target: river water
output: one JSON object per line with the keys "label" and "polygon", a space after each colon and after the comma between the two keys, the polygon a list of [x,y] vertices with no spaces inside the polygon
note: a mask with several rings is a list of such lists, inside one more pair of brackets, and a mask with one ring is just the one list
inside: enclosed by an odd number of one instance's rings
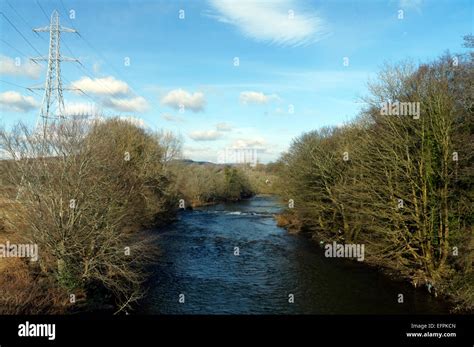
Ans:
{"label": "river water", "polygon": [[[156,230],[161,254],[157,263],[152,266],[153,271],[146,298],[140,308],[140,313],[151,314],[404,314],[425,314],[448,313],[447,305],[427,294],[425,290],[415,289],[407,284],[394,281],[377,271],[356,261],[324,257],[324,250],[314,242],[301,235],[293,235],[278,227],[273,217],[282,207],[275,197],[258,196],[248,200],[236,203],[227,203],[181,212],[177,221],[166,229]],[[398,303],[398,294],[404,294],[404,303]],[[289,302],[292,296],[295,302]]]}

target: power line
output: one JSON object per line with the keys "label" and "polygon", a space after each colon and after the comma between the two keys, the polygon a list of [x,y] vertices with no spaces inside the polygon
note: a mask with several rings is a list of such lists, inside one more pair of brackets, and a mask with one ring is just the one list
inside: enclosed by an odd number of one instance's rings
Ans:
{"label": "power line", "polygon": [[0,80],[0,83],[4,83],[7,84],[20,88],[28,90],[30,92],[31,92],[36,95],[41,96],[41,95],[37,93],[33,90],[27,87],[23,86],[10,82],[4,80]]}
{"label": "power line", "polygon": [[[74,32],[78,34],[80,38],[108,64],[122,79],[126,81],[126,79],[122,77],[120,72],[94,47],[88,40],[77,32],[69,17],[66,15],[68,21],[75,30],[61,27],[60,31],[64,30],[70,32]],[[35,60],[45,60],[46,58],[41,57],[41,54],[35,47],[15,25],[4,12],[0,12],[0,13],[5,19],[17,32],[23,39],[40,57]],[[93,96],[78,88],[62,88],[62,84],[59,88],[60,92],[56,99],[63,104],[62,95],[62,90],[74,90],[80,93],[97,104],[100,104],[100,98]],[[33,89],[44,89],[46,88],[33,87],[29,88],[5,81],[0,81],[1,82],[20,88],[25,89],[39,96]],[[7,0],[8,5],[29,29],[32,29],[28,22]],[[74,60],[78,62],[81,69],[90,79],[95,79],[85,66],[77,60]],[[3,42],[26,58],[28,56],[18,49],[1,38]],[[47,20],[49,21],[49,18],[44,8],[38,0],[36,0],[36,3]],[[38,35],[38,31],[50,31],[51,26],[33,30],[42,40],[46,41],[42,36]],[[96,79],[97,82],[111,93],[111,95],[116,94],[109,87],[101,82],[100,79]],[[65,48],[74,56],[73,52],[66,42],[62,41]],[[69,58],[57,56],[53,61],[60,60],[73,60]],[[72,83],[63,77],[61,77],[67,84],[72,85]],[[63,9],[67,12],[64,2],[60,0]],[[49,118],[49,114],[43,114],[44,104],[42,110],[42,115]],[[59,19],[56,14],[56,19],[59,29]],[[136,93],[132,88],[130,83],[128,83],[132,91]],[[54,89],[49,88],[50,92],[54,92]],[[37,63],[34,59],[30,59],[34,62]],[[61,119],[61,112],[58,113]]]}
{"label": "power line", "polygon": [[[65,14],[69,13],[68,12],[65,6],[63,1],[61,0],[60,0],[61,6],[62,6],[65,13]],[[73,29],[76,29],[73,24],[70,20],[68,16],[66,15],[66,17],[68,20],[68,21]]]}
{"label": "power line", "polygon": [[[40,32],[49,32],[50,41],[48,57],[42,57],[41,55],[34,60],[48,60],[47,66],[46,79],[44,88],[33,88],[36,89],[44,89],[45,92],[40,111],[40,115],[43,125],[43,135],[45,139],[48,135],[50,123],[60,122],[65,118],[62,79],[60,66],[62,61],[77,61],[77,59],[62,57],[60,53],[60,40],[62,32],[74,33],[76,30],[64,27],[60,25],[59,14],[56,10],[51,14],[51,19],[48,26],[40,28],[33,29],[33,31]],[[36,3],[42,8],[38,1]],[[43,8],[43,13],[45,13]]]}
{"label": "power line", "polygon": [[15,12],[18,17],[22,19],[23,22],[27,24],[28,27],[29,25],[26,21],[18,12],[10,3],[8,0],[5,0],[9,7]]}
{"label": "power line", "polygon": [[[78,65],[74,65],[89,77],[97,82],[103,87],[109,91],[112,95],[115,94],[109,87],[101,82],[100,79],[97,79],[92,76],[84,65],[79,61],[78,60]],[[62,42],[67,51],[73,56],[74,56],[74,54],[67,44],[65,41]]]}
{"label": "power line", "polygon": [[[23,22],[30,30],[33,27],[18,11],[14,8],[8,0],[5,0],[8,5],[15,13]],[[37,33],[35,32],[37,36],[38,37],[44,41],[45,41],[45,39]]]}
{"label": "power line", "polygon": [[[74,91],[80,92],[82,94],[96,103],[101,103],[97,101],[99,99],[96,97],[94,97],[90,95],[81,89],[79,88],[69,88],[69,90]],[[66,83],[67,84],[72,85],[72,82],[67,79],[68,78],[63,77],[63,79]],[[67,91],[67,88],[66,89]]]}
{"label": "power line", "polygon": [[[115,94],[115,92],[110,89],[107,85],[102,83],[100,80],[92,76],[95,75],[89,71],[81,62],[78,62],[79,66],[76,66],[76,68],[81,69],[83,73],[84,73],[90,78],[109,91],[111,95]],[[91,48],[99,54],[103,60],[106,60],[90,43],[85,40],[77,30],[74,25],[70,19],[67,15],[68,12],[66,7],[63,1],[59,0],[62,7],[65,13],[65,17],[66,17],[68,22],[73,29],[75,29],[78,36],[82,38],[89,46]],[[73,56],[74,56],[74,54],[70,48],[64,40],[63,44],[68,52]],[[108,61],[107,63],[113,68],[112,63],[111,65]],[[130,83],[127,84],[130,85]]]}
{"label": "power line", "polygon": [[7,21],[20,35],[28,44],[38,55],[42,55],[41,54],[31,43],[21,32],[10,20],[3,12],[0,12],[0,13]]}
{"label": "power line", "polygon": [[[77,88],[63,88],[61,82],[58,87],[58,95],[54,98],[61,104],[59,107],[64,110],[64,103],[62,99],[62,90],[73,90],[79,92],[94,103],[99,104],[97,98],[90,95],[81,89]],[[46,89],[50,92],[45,93],[50,96],[46,98],[48,103],[52,96],[51,94],[56,90],[56,86],[52,88],[47,85],[46,88],[40,87],[27,87],[3,80],[0,80],[1,83],[4,83],[18,88],[25,89],[34,94],[40,96],[34,89]],[[41,54],[10,19],[5,13],[1,12],[0,13],[5,19],[40,57],[35,59],[30,59],[37,64],[36,60],[46,60],[41,55]],[[32,29],[30,25],[12,5],[7,1],[8,5],[30,30]],[[43,120],[47,122],[47,119],[51,117],[49,113],[49,105],[45,108],[43,104],[42,111]],[[27,58],[27,55],[6,41],[2,37],[0,40],[21,55]],[[49,19],[43,6],[36,0],[38,6],[49,23]],[[33,30],[37,35],[39,31],[50,31],[52,23],[47,27]],[[74,28],[74,30],[57,26],[59,31],[77,32]],[[52,61],[61,60],[71,60],[73,59],[57,56]],[[92,78],[85,68],[80,62],[76,60],[87,75]],[[63,41],[62,43],[71,54],[74,54],[67,44]],[[72,83],[67,79],[61,76],[61,77],[67,84],[72,85]],[[56,13],[56,22],[59,26],[59,20]],[[58,115],[61,119],[63,114],[60,111]],[[58,40],[59,36],[55,35],[53,39]],[[44,38],[38,35],[42,40],[46,41]]]}
{"label": "power line", "polygon": [[78,36],[92,49],[98,54],[100,58],[104,60],[108,65],[109,67],[113,69],[116,74],[122,79],[127,82],[127,83],[130,87],[131,91],[132,90],[137,96],[138,94],[135,90],[132,85],[122,74],[119,70],[115,68],[115,66],[108,61],[94,46],[79,33],[78,32]]}
{"label": "power line", "polygon": [[49,21],[50,19],[46,13],[44,9],[41,4],[40,4],[38,0],[36,0],[37,5],[39,6],[46,19]]}
{"label": "power line", "polygon": [[[97,49],[93,46],[91,42],[81,35],[81,33],[77,32],[78,35],[89,47],[91,49],[103,60],[107,63],[107,67],[108,65],[118,76],[119,77],[127,83],[132,91],[133,92],[137,95],[139,94],[136,91],[133,87],[133,86],[112,63]],[[68,13],[66,6],[64,4],[63,0],[59,0],[60,3],[63,9],[66,14]],[[70,19],[69,16],[66,15],[67,20],[71,27],[75,29],[74,25]]]}
{"label": "power line", "polygon": [[[0,40],[16,51],[21,55],[28,59],[28,56],[20,51],[16,48],[4,40],[0,38]],[[29,29],[32,29],[27,22],[10,3],[6,0],[8,5],[12,8],[19,17],[22,18],[23,22],[27,25]],[[45,16],[45,18],[49,20],[49,19],[44,9],[41,5],[37,0],[36,2]],[[87,97],[88,97],[93,100],[95,100],[93,98],[82,90],[78,88],[74,89],[77,90]],[[63,43],[68,51],[74,56],[73,52],[71,50],[64,40],[62,43]],[[87,73],[84,66],[83,65],[80,61],[76,61],[84,70]],[[34,31],[39,37],[45,41],[47,41],[35,31]],[[35,61],[37,60],[30,59],[36,64],[39,64]],[[65,79],[64,77],[63,79],[70,84],[72,84]],[[26,88],[30,91],[34,92],[32,89]],[[90,75],[88,76],[92,78]],[[21,87],[24,88],[26,87]]]}
{"label": "power line", "polygon": [[[72,89],[70,88],[68,89],[73,90],[80,92],[83,95],[91,100],[96,103],[98,103],[97,98],[95,98],[90,95],[81,89],[80,88],[76,88]],[[36,0],[36,3],[40,9],[46,19],[49,21],[49,18],[44,8],[38,0]],[[74,54],[65,41],[62,41],[63,44],[72,56],[74,56]],[[86,74],[91,78],[90,76],[85,69],[84,65],[79,61],[75,61],[78,63],[80,67],[86,71]],[[67,84],[72,85],[72,83],[67,79],[63,77],[62,78]],[[75,27],[72,25],[73,29],[78,33]],[[43,40],[44,38],[40,36]],[[68,88],[63,88],[67,90]],[[62,4],[63,6],[64,8],[64,4]]]}
{"label": "power line", "polygon": [[0,80],[1,83],[9,84],[10,85],[21,88],[25,89],[29,89],[28,88],[14,83],[3,80]]}
{"label": "power line", "polygon": [[[10,48],[14,50],[22,56],[26,58],[27,60],[28,58],[28,56],[18,49],[6,41],[2,38],[0,38],[1,41],[5,44],[9,46]],[[35,64],[39,64],[37,62],[33,61]]]}

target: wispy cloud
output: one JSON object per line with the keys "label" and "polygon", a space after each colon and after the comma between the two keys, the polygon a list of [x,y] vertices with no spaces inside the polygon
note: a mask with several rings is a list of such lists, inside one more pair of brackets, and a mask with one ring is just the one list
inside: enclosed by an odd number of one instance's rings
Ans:
{"label": "wispy cloud", "polygon": [[172,122],[184,122],[184,118],[179,116],[166,113],[165,113],[161,115],[161,118],[167,121]]}
{"label": "wispy cloud", "polygon": [[184,110],[189,109],[195,112],[203,111],[205,107],[206,103],[204,93],[200,92],[191,93],[185,90],[181,89],[176,89],[167,93],[160,101],[162,105],[165,105],[177,110],[183,109]]}
{"label": "wispy cloud", "polygon": [[272,1],[250,0],[208,0],[213,10],[207,13],[207,16],[217,19],[220,22],[235,26],[239,30],[246,36],[258,41],[262,41],[284,46],[296,46],[309,44],[317,41],[325,37],[328,32],[326,25],[320,16],[299,6],[295,0],[276,0]]}
{"label": "wispy cloud", "polygon": [[201,131],[194,131],[189,134],[190,138],[196,141],[214,141],[219,139],[222,135],[219,131],[215,130],[205,130]]}
{"label": "wispy cloud", "polygon": [[267,95],[261,92],[251,91],[245,91],[240,93],[240,102],[243,104],[266,104],[270,101],[272,100],[279,99],[279,97],[275,94]]}
{"label": "wispy cloud", "polygon": [[40,76],[42,68],[41,65],[33,63],[28,60],[21,60],[11,58],[7,56],[0,55],[0,75],[8,75],[18,77],[22,76],[32,78],[37,80]]}
{"label": "wispy cloud", "polygon": [[423,1],[424,0],[399,0],[399,7],[403,9],[414,9],[419,11],[421,8]]}
{"label": "wispy cloud", "polygon": [[26,112],[39,107],[39,103],[31,96],[25,96],[17,92],[13,91],[7,91],[0,94],[0,105],[4,108],[11,111],[16,112]]}
{"label": "wispy cloud", "polygon": [[120,118],[120,119],[128,122],[133,125],[144,128],[147,128],[148,126],[144,120],[142,118],[130,116],[123,116],[118,118]]}
{"label": "wispy cloud", "polygon": [[[300,91],[312,92],[321,90],[340,89],[354,89],[365,85],[368,80],[376,76],[375,71],[357,69],[351,69],[345,70],[339,69],[300,69],[293,67],[278,68],[270,66],[264,67],[257,66],[254,68],[272,78],[262,82],[232,83],[206,84],[205,88],[236,93],[240,93],[243,90],[275,97],[276,100],[286,99],[285,93],[289,91],[293,92]],[[267,90],[274,91],[278,94],[266,94],[258,90]]]}
{"label": "wispy cloud", "polygon": [[255,137],[257,138],[240,138],[233,141],[231,145],[232,148],[262,148],[265,146],[266,142],[264,138],[260,137]]}
{"label": "wispy cloud", "polygon": [[144,112],[149,109],[149,105],[146,99],[140,96],[129,98],[120,99],[118,98],[110,98],[103,100],[103,106],[111,108],[119,111],[126,112]]}
{"label": "wispy cloud", "polygon": [[228,132],[234,129],[234,126],[231,124],[226,122],[223,122],[216,124],[216,130],[219,131],[224,132]]}
{"label": "wispy cloud", "polygon": [[[286,84],[286,89],[297,90],[315,91],[337,89],[353,89],[361,87],[364,87],[369,79],[374,76],[374,72],[363,70],[299,70],[275,71],[275,75],[279,82],[275,83],[275,88],[280,88],[285,89]],[[293,83],[288,83],[290,81]]]}

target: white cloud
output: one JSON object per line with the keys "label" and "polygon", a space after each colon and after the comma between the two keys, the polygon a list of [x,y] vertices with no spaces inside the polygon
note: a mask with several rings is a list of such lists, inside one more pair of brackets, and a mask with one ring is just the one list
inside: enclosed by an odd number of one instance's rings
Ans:
{"label": "white cloud", "polygon": [[124,116],[118,118],[125,121],[126,121],[133,125],[144,128],[147,128],[148,126],[145,121],[142,118],[130,116],[122,117]]}
{"label": "white cloud", "polygon": [[165,113],[161,115],[161,118],[167,121],[172,122],[184,122],[184,118],[176,115],[172,115],[167,113]]}
{"label": "white cloud", "polygon": [[221,123],[216,124],[216,128],[218,131],[225,132],[232,131],[230,130],[234,129],[234,126],[230,124],[225,122],[221,122]]}
{"label": "white cloud", "polygon": [[80,79],[71,83],[71,88],[77,88],[82,90],[83,92],[88,93],[103,95],[109,95],[113,96],[126,95],[130,93],[130,88],[127,83],[116,79],[112,76],[101,78],[96,78],[92,79],[84,76]]}
{"label": "white cloud", "polygon": [[196,141],[214,141],[219,139],[222,135],[221,133],[215,130],[205,130],[201,131],[194,131],[189,134],[190,138]]}
{"label": "white cloud", "polygon": [[262,148],[265,146],[266,142],[263,138],[259,137],[255,137],[257,138],[245,139],[243,138],[234,140],[232,144],[232,148]]}
{"label": "white cloud", "polygon": [[195,112],[203,111],[206,105],[206,101],[203,93],[199,92],[191,93],[182,89],[176,89],[167,93],[161,100],[161,104],[171,107],[178,110],[184,107],[184,110],[189,109]]}
{"label": "white cloud", "polygon": [[294,0],[276,0],[272,1],[252,0],[208,0],[214,11],[207,15],[221,22],[235,26],[246,36],[258,41],[263,41],[285,46],[295,46],[309,44],[317,41],[325,37],[327,33],[326,25],[320,17],[315,13],[299,7]]}
{"label": "white cloud", "polygon": [[411,9],[420,10],[423,0],[400,0],[399,3],[400,8],[405,9]]}
{"label": "white cloud", "polygon": [[265,95],[265,94],[261,92],[249,91],[245,91],[240,93],[240,102],[243,104],[267,104],[269,101],[274,99],[278,99],[278,96],[274,94],[269,95]]}
{"label": "white cloud", "polygon": [[149,109],[149,105],[146,99],[142,97],[138,96],[137,97],[127,98],[126,99],[112,98],[106,99],[103,101],[103,105],[110,108],[120,111],[125,112],[144,112]]}
{"label": "white cloud", "polygon": [[13,91],[7,91],[0,94],[0,104],[8,110],[16,112],[27,112],[31,110],[39,107],[39,103],[31,96],[25,96],[17,92]]}
{"label": "white cloud", "polygon": [[40,76],[42,68],[41,65],[33,63],[29,60],[16,58],[14,59],[0,54],[0,74],[5,75],[29,77],[29,78],[38,79]]}

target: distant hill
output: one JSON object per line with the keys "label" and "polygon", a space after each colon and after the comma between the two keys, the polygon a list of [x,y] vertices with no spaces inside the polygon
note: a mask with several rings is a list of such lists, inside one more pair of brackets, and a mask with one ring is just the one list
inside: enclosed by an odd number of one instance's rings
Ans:
{"label": "distant hill", "polygon": [[216,166],[220,166],[223,164],[217,164],[212,162],[204,161],[196,161],[189,159],[179,159],[177,160],[173,160],[176,162],[180,162],[186,164],[204,165],[211,165]]}

